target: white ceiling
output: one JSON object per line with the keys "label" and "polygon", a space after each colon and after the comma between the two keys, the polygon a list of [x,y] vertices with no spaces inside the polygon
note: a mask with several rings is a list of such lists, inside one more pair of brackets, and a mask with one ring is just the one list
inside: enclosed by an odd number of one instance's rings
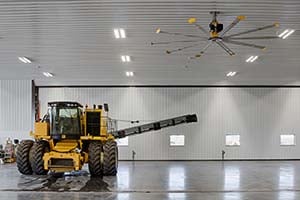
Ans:
{"label": "white ceiling", "polygon": [[[50,0],[46,1],[22,0],[0,0],[0,7],[0,70],[0,79],[34,79],[38,85],[123,85],[127,84],[162,85],[212,85],[216,84],[255,85],[265,85],[300,84],[300,79],[300,0],[269,0],[265,1],[257,0],[203,1],[149,0],[145,1],[139,0],[116,1],[106,0]],[[238,54],[233,57],[228,56],[224,51],[215,45],[211,47],[203,57],[196,61],[192,61],[186,69],[187,58],[199,52],[203,45],[175,54],[169,55],[165,54],[165,49],[170,49],[170,45],[160,46],[150,46],[151,42],[172,40],[190,39],[180,36],[173,37],[154,33],[155,29],[159,27],[163,30],[191,34],[202,34],[197,29],[186,22],[189,17],[196,17],[202,26],[207,27],[212,18],[208,12],[216,9],[224,13],[217,19],[226,26],[238,15],[246,15],[247,19],[236,26],[230,33],[238,32],[278,22],[281,27],[263,31],[258,35],[274,35],[286,28],[291,28],[297,31],[286,40],[251,41],[247,42],[266,45],[268,51],[261,51],[251,48],[229,45]],[[126,30],[127,38],[123,40],[115,40],[112,30],[117,27],[121,27]],[[252,54],[261,55],[256,62],[251,64],[245,63],[245,59]],[[26,56],[34,60],[32,64],[21,63],[16,57]],[[121,62],[120,55],[132,55],[132,62],[126,64]],[[228,78],[224,75],[229,71],[238,71],[238,75],[232,78]],[[42,75],[43,71],[53,72],[55,78],[47,78]],[[125,71],[134,71],[136,75],[132,78],[125,77]],[[258,34],[248,34],[252,36]]]}

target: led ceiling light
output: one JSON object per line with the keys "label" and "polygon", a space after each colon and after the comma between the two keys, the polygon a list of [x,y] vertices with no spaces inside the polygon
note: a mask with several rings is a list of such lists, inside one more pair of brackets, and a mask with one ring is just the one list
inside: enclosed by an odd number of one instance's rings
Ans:
{"label": "led ceiling light", "polygon": [[258,57],[259,56],[250,56],[246,61],[247,63],[251,62],[251,63],[255,61]]}
{"label": "led ceiling light", "polygon": [[122,55],[121,58],[122,62],[130,62],[131,61],[131,57],[128,55]]}
{"label": "led ceiling light", "polygon": [[286,30],[282,32],[282,33],[277,36],[279,37],[283,37],[283,35],[284,35],[290,31],[287,29]]}
{"label": "led ceiling light", "polygon": [[225,75],[228,77],[232,77],[236,75],[238,73],[236,71],[233,71],[229,72]]}
{"label": "led ceiling light", "polygon": [[24,57],[18,57],[19,60],[24,63],[29,64],[33,62],[28,58],[23,56]]}
{"label": "led ceiling light", "polygon": [[126,74],[127,77],[133,77],[134,76],[134,72],[130,71],[127,71]]}
{"label": "led ceiling light", "polygon": [[125,56],[121,56],[121,58],[122,62],[126,62],[126,57]]}
{"label": "led ceiling light", "polygon": [[246,62],[250,62],[252,60],[254,56],[250,56],[246,61]]}
{"label": "led ceiling light", "polygon": [[43,72],[43,75],[49,78],[49,77],[53,77],[54,75],[52,73],[48,72]]}
{"label": "led ceiling light", "polygon": [[289,36],[295,32],[295,30],[293,29],[287,29],[285,30],[280,34],[277,36],[283,39],[285,39]]}
{"label": "led ceiling light", "polygon": [[126,34],[124,29],[114,29],[114,34],[116,39],[122,38],[126,38]]}
{"label": "led ceiling light", "polygon": [[119,29],[114,29],[114,32],[115,38],[119,39],[120,38],[120,34],[118,30]]}
{"label": "led ceiling light", "polygon": [[126,38],[125,30],[123,29],[119,29],[119,30],[121,37],[122,38]]}

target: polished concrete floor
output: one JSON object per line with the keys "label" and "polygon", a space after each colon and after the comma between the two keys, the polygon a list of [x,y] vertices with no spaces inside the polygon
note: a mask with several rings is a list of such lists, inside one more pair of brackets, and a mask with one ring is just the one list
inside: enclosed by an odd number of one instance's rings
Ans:
{"label": "polished concrete floor", "polygon": [[165,199],[180,200],[192,199],[199,200],[237,200],[241,199],[268,200],[296,200],[300,199],[300,161],[245,161],[207,162],[203,161],[199,162],[143,162],[140,161],[136,162],[119,162],[119,174],[115,177],[91,178],[88,173],[86,168],[80,172],[69,174],[62,176],[25,176],[18,173],[15,164],[0,165],[0,200],[25,200],[34,199],[49,200],[53,199],[58,200],[77,200],[81,199],[88,200],[92,199],[123,200],[134,200],[138,199],[145,200]]}

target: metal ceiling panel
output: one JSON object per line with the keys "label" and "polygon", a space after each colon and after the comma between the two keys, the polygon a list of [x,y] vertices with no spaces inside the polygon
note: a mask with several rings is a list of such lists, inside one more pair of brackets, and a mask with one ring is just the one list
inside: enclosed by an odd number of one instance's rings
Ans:
{"label": "metal ceiling panel", "polygon": [[[38,85],[122,85],[126,84],[143,85],[213,85],[217,84],[252,85],[265,85],[300,84],[300,40],[299,36],[300,22],[300,0],[272,0],[264,1],[256,0],[206,1],[200,0],[196,1],[156,0],[139,1],[135,0],[126,1],[74,0],[69,1],[53,0],[44,1],[24,0],[7,1],[1,0],[0,7],[0,79],[34,79]],[[173,37],[155,34],[155,28],[186,34],[203,34],[198,30],[186,22],[189,17],[196,17],[199,24],[208,29],[208,24],[211,19],[209,11],[217,10],[222,12],[218,19],[226,26],[238,15],[246,15],[246,20],[239,23],[230,33],[234,33],[278,22],[282,25],[278,28],[263,31],[259,34],[249,34],[249,36],[275,35],[286,28],[296,29],[295,33],[285,40],[249,41],[256,44],[268,46],[266,51],[260,51],[255,49],[227,44],[237,55],[233,57],[228,56],[223,50],[213,45],[201,59],[188,62],[188,57],[198,53],[205,43],[191,49],[169,55],[165,54],[166,49],[181,47],[183,45],[172,45],[150,46],[151,42],[187,39],[181,36]],[[119,27],[124,28],[127,35],[127,39],[114,39],[113,29]],[[251,55],[260,55],[259,59],[254,64],[245,63],[246,58]],[[129,55],[133,58],[131,63],[121,63],[120,55]],[[16,57],[25,56],[33,60],[32,64],[21,63]],[[229,71],[238,71],[238,75],[230,79],[224,75]],[[55,74],[54,78],[46,78],[41,74],[45,71]],[[136,75],[132,78],[125,77],[125,71],[134,71]]]}

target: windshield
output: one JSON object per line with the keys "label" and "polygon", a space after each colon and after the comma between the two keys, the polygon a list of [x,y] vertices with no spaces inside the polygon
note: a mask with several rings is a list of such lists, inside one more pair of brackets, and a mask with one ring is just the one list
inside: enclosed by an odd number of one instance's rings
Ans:
{"label": "windshield", "polygon": [[80,109],[76,107],[75,108],[71,107],[51,107],[50,112],[51,110],[50,119],[50,124],[51,134],[63,134],[67,135],[71,134],[76,135],[80,135]]}

